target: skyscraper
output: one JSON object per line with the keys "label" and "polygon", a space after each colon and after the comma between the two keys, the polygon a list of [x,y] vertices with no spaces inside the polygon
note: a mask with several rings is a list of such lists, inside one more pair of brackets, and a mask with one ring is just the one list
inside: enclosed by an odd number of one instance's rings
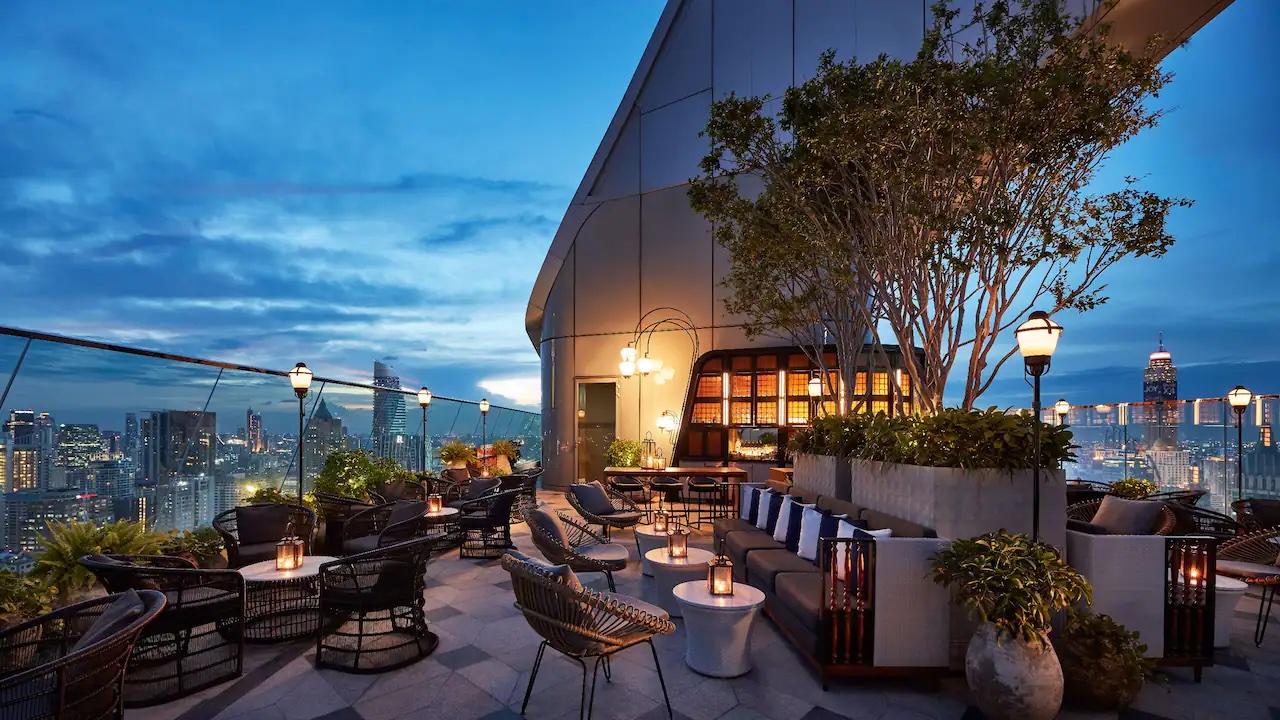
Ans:
{"label": "skyscraper", "polygon": [[[374,454],[378,457],[390,457],[395,455],[398,446],[403,444],[405,428],[405,396],[398,392],[374,392],[371,437]],[[391,366],[379,361],[375,360],[373,386],[393,391],[401,390],[400,380]]]}
{"label": "skyscraper", "polygon": [[143,475],[149,483],[163,482],[180,475],[212,474],[215,466],[216,438],[216,414],[211,412],[169,410],[149,413],[142,421],[142,437]]}
{"label": "skyscraper", "polygon": [[322,398],[307,427],[305,442],[306,454],[304,468],[308,477],[313,477],[322,470],[329,454],[340,449],[342,445],[342,418],[335,419]]}
{"label": "skyscraper", "polygon": [[13,410],[5,424],[6,445],[6,467],[5,490],[8,492],[39,487],[40,444],[37,436],[34,411],[26,410]]}
{"label": "skyscraper", "polygon": [[1144,372],[1143,401],[1148,404],[1144,409],[1144,442],[1151,451],[1177,450],[1179,412],[1177,388],[1177,369],[1172,362],[1171,355],[1164,347],[1161,333],[1156,351],[1150,354],[1148,366]]}
{"label": "skyscraper", "polygon": [[261,415],[254,412],[252,408],[249,408],[246,417],[246,445],[250,453],[260,453],[265,451],[265,446],[262,433],[262,420]]}
{"label": "skyscraper", "polygon": [[122,451],[125,459],[137,462],[140,447],[139,440],[139,428],[136,413],[126,413],[125,420],[125,428]]}
{"label": "skyscraper", "polygon": [[89,463],[103,455],[102,442],[102,435],[97,425],[91,424],[63,424],[58,427],[57,464],[67,469],[83,469],[88,467]]}

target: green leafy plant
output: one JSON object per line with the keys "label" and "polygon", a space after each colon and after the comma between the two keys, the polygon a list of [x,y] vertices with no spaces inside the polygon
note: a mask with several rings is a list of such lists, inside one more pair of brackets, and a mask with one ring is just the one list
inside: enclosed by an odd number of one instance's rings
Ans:
{"label": "green leafy plant", "polygon": [[60,595],[67,597],[90,588],[95,580],[93,574],[79,563],[79,558],[85,555],[106,554],[158,555],[167,540],[165,534],[148,531],[139,523],[122,520],[100,526],[88,522],[48,523],[49,536],[45,541],[43,550],[36,560],[33,576],[59,588]]}
{"label": "green leafy plant", "polygon": [[623,439],[614,439],[605,451],[605,461],[607,466],[614,467],[633,467],[638,466],[640,461],[641,447],[640,443],[636,441]]}
{"label": "green leafy plant", "polygon": [[493,442],[490,448],[492,454],[496,456],[506,456],[510,462],[514,462],[519,459],[520,453],[519,446],[513,441],[504,439]]}
{"label": "green leafy plant", "polygon": [[1153,481],[1129,477],[1112,483],[1109,487],[1109,492],[1114,495],[1125,498],[1134,499],[1142,499],[1155,492],[1156,486]]}
{"label": "green leafy plant", "polygon": [[314,491],[364,500],[370,492],[385,484],[402,479],[409,480],[413,478],[412,473],[401,466],[392,458],[373,459],[363,450],[354,449],[330,453],[323,468],[314,480]]}
{"label": "green leafy plant", "polygon": [[48,613],[51,609],[57,592],[57,588],[37,578],[24,576],[10,571],[0,571],[0,627],[4,627]]}
{"label": "green leafy plant", "polygon": [[293,494],[288,494],[275,487],[263,487],[256,490],[245,497],[245,504],[297,504],[297,496]]}
{"label": "green leafy plant", "polygon": [[475,448],[460,441],[453,441],[442,446],[437,452],[437,454],[441,461],[449,464],[460,463],[472,463],[478,460]]}
{"label": "green leafy plant", "polygon": [[1154,664],[1146,658],[1147,646],[1141,642],[1138,632],[1129,630],[1108,615],[1094,614],[1086,609],[1070,608],[1067,612],[1067,621],[1061,633],[1056,634],[1053,643],[1061,661],[1064,680],[1064,698],[1066,703],[1083,710],[1104,711],[1115,710],[1128,706],[1140,692],[1147,676],[1153,672]]}
{"label": "green leafy plant", "polygon": [[994,624],[999,636],[1020,638],[1031,644],[1043,644],[1047,640],[1053,613],[1091,598],[1091,587],[1082,575],[1064,562],[1054,547],[1033,541],[1024,534],[1011,534],[1001,530],[974,538],[956,540],[933,558],[934,581],[953,590],[953,601],[976,615],[981,622]]}
{"label": "green leafy plant", "polygon": [[200,567],[211,567],[225,548],[225,544],[221,536],[213,528],[205,526],[192,531],[171,532],[162,549],[163,554],[191,559]]}

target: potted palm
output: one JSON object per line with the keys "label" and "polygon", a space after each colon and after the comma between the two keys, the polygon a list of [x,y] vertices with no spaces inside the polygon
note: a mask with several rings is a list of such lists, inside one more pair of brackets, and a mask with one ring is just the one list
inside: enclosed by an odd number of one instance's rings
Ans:
{"label": "potted palm", "polygon": [[495,459],[495,470],[501,470],[503,475],[511,474],[512,470],[512,464],[519,459],[519,448],[516,443],[510,440],[505,439],[496,441],[490,446],[490,451]]}
{"label": "potted palm", "polygon": [[477,461],[477,456],[475,448],[460,441],[453,441],[442,446],[437,453],[441,461],[447,464],[450,469],[465,469],[472,463]]}
{"label": "potted palm", "polygon": [[95,575],[78,562],[81,556],[97,554],[159,555],[166,538],[163,534],[149,531],[140,523],[122,520],[98,526],[88,522],[48,523],[49,535],[32,571],[33,577],[57,588],[57,602],[59,606],[73,603],[104,590],[95,584]]}
{"label": "potted palm", "polygon": [[988,720],[1049,720],[1057,716],[1063,697],[1063,671],[1049,638],[1053,614],[1090,598],[1091,588],[1082,575],[1065,563],[1053,546],[1033,541],[1024,534],[1010,534],[1002,530],[969,539],[957,540],[934,557],[934,581],[952,590],[952,602],[970,611],[980,623],[968,645],[965,661],[966,678],[974,702]]}

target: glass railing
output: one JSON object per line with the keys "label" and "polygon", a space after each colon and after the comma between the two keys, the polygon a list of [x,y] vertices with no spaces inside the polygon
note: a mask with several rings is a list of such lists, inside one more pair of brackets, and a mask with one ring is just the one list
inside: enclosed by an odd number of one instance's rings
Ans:
{"label": "glass railing", "polygon": [[424,417],[414,387],[397,390],[326,376],[320,366],[302,405],[302,452],[299,458],[299,403],[284,371],[236,365],[0,327],[0,432],[3,491],[0,549],[13,553],[38,550],[48,521],[131,519],[158,530],[187,530],[206,525],[259,488],[277,488],[290,495],[298,491],[300,462],[304,489],[308,491],[331,451],[361,449],[376,457],[388,457],[409,471],[440,471],[437,449],[453,440],[476,446],[501,440],[515,441],[524,460],[541,460],[540,414],[494,405],[483,415],[476,402],[434,396]]}
{"label": "glass railing", "polygon": [[[1253,395],[1250,401],[1238,414],[1225,397],[1183,400],[1071,405],[1062,419],[1074,433],[1077,460],[1066,468],[1068,478],[1107,483],[1131,476],[1152,481],[1161,490],[1203,490],[1200,506],[1222,512],[1229,511],[1231,502],[1241,498],[1280,499],[1280,453],[1272,429],[1280,402],[1280,394]],[[1056,425],[1060,420],[1052,398],[1045,399],[1042,421]],[[1025,409],[1011,412],[1031,412]]]}

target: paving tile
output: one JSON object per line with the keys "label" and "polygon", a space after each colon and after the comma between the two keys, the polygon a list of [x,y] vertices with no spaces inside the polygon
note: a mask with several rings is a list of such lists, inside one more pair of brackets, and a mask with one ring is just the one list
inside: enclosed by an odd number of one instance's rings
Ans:
{"label": "paving tile", "polygon": [[489,654],[474,646],[466,646],[461,648],[443,653],[438,653],[432,656],[437,662],[455,671],[491,658]]}
{"label": "paving tile", "polygon": [[431,623],[438,622],[463,614],[463,612],[450,605],[442,603],[438,608],[425,611],[426,619]]}
{"label": "paving tile", "polygon": [[347,707],[317,718],[317,720],[363,720],[362,716],[353,708]]}
{"label": "paving tile", "polygon": [[822,707],[815,707],[803,716],[801,720],[851,720],[849,717]]}
{"label": "paving tile", "polygon": [[503,709],[503,704],[480,689],[459,674],[453,673],[432,697],[430,703],[398,716],[398,720],[475,720]]}
{"label": "paving tile", "polygon": [[444,686],[453,674],[447,673],[385,693],[379,694],[366,693],[354,706],[364,720],[393,720],[427,705],[438,702],[440,697],[448,695],[449,691]]}
{"label": "paving tile", "polygon": [[714,720],[740,704],[731,684],[714,680],[704,680],[672,696],[672,707],[694,720]]}
{"label": "paving tile", "polygon": [[479,688],[505,705],[520,677],[520,672],[493,658],[488,658],[479,662],[461,668],[457,672]]}
{"label": "paving tile", "polygon": [[517,712],[507,707],[504,707],[480,718],[479,720],[521,720],[522,716]]}
{"label": "paving tile", "polygon": [[489,652],[507,649],[519,649],[529,647],[535,647],[541,642],[541,638],[529,625],[522,614],[517,616],[495,620],[485,624],[476,637],[473,645]]}
{"label": "paving tile", "polygon": [[750,679],[733,680],[734,691],[740,703],[747,705],[773,720],[798,720],[813,708],[813,704],[761,685]]}

